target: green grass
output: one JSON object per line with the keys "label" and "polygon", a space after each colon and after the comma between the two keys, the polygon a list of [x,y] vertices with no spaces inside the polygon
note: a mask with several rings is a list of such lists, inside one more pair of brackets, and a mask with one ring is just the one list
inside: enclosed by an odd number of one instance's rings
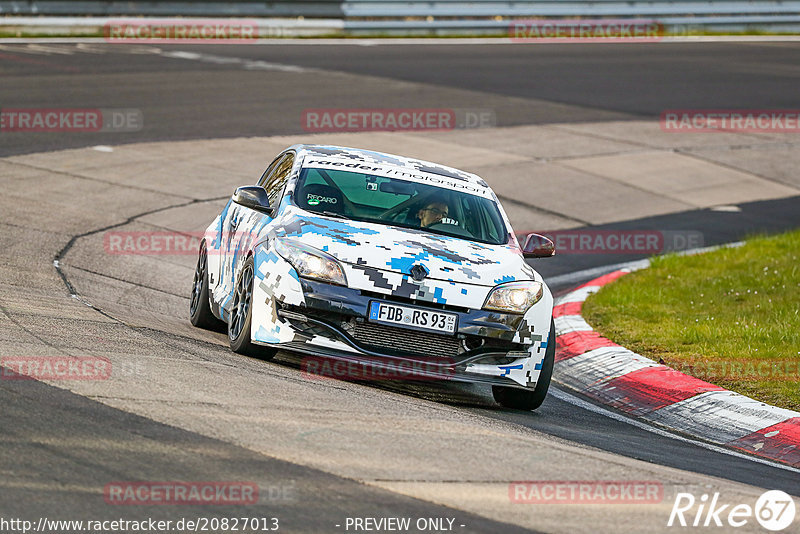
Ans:
{"label": "green grass", "polygon": [[582,312],[588,323],[604,336],[638,353],[692,375],[764,402],[789,409],[800,410],[800,230],[776,236],[750,238],[743,247],[727,248],[695,256],[671,255],[654,259],[650,268],[632,273],[605,287],[586,301]]}

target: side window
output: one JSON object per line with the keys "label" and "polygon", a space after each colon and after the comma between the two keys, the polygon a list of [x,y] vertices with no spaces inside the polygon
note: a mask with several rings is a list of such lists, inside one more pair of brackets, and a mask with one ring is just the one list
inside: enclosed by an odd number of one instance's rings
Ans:
{"label": "side window", "polygon": [[259,181],[259,184],[266,189],[269,201],[271,207],[276,207],[280,199],[280,195],[289,177],[294,161],[294,153],[289,153],[278,158],[272,163]]}
{"label": "side window", "polygon": [[266,188],[266,184],[267,180],[271,175],[275,168],[282,159],[283,155],[280,155],[274,159],[270,164],[262,175],[257,184],[258,185]]}
{"label": "side window", "polygon": [[289,178],[294,161],[294,154],[289,152],[281,161],[276,168],[274,174],[268,178],[266,188],[271,207],[277,207],[282,192]]}

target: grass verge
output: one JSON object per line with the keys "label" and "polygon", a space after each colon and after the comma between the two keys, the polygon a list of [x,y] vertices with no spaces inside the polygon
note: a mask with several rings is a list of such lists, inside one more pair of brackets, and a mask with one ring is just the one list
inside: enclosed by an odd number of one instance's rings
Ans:
{"label": "grass verge", "polygon": [[588,323],[604,336],[640,354],[702,379],[769,404],[800,411],[800,230],[775,236],[761,236],[748,239],[743,247],[726,248],[695,256],[671,255],[654,259],[650,268],[632,273],[605,287],[586,301],[582,313]]}

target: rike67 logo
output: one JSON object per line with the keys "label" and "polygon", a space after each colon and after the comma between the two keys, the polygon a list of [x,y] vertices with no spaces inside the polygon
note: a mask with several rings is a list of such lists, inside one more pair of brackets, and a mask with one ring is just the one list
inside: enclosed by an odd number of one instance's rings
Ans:
{"label": "rike67 logo", "polygon": [[795,504],[791,496],[781,490],[771,490],[762,494],[757,500],[754,506],[743,504],[732,505],[719,503],[720,494],[716,491],[710,499],[708,494],[703,494],[698,500],[691,493],[678,493],[667,523],[668,527],[676,526],[685,527],[721,527],[725,526],[735,528],[746,526],[753,518],[764,528],[771,531],[782,531],[791,525],[795,517],[796,511]]}

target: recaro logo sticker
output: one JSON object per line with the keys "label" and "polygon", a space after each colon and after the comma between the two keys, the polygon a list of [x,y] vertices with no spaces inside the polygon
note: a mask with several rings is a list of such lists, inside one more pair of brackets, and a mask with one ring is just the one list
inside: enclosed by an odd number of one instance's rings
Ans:
{"label": "recaro logo sticker", "polygon": [[308,205],[317,205],[321,202],[330,204],[334,204],[338,203],[338,199],[334,197],[324,197],[319,195],[311,194],[307,194],[307,201]]}

